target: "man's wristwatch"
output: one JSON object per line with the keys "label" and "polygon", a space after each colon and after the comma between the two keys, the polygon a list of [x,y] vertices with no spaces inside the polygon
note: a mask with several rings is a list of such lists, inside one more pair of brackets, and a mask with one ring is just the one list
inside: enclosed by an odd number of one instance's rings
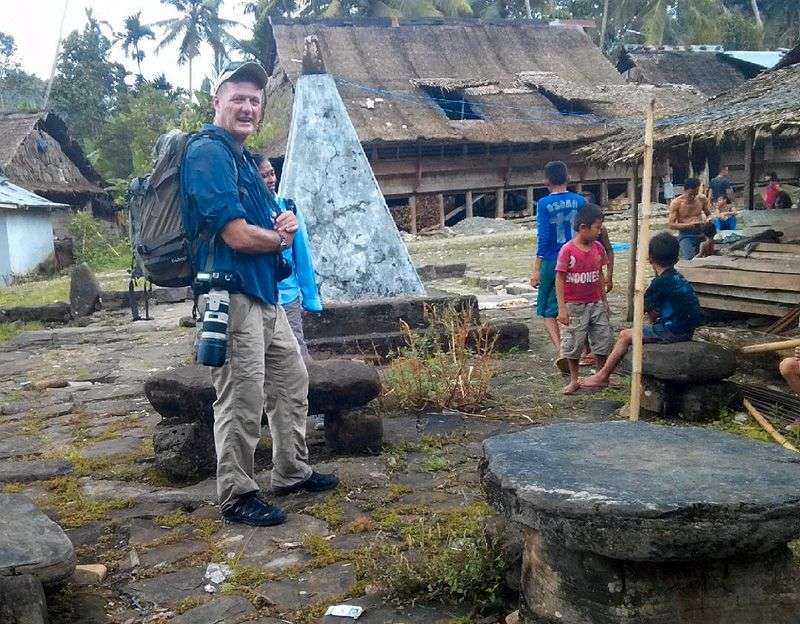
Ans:
{"label": "man's wristwatch", "polygon": [[291,246],[290,245],[284,234],[281,232],[277,232],[278,235],[280,240],[280,250],[282,251],[287,249]]}

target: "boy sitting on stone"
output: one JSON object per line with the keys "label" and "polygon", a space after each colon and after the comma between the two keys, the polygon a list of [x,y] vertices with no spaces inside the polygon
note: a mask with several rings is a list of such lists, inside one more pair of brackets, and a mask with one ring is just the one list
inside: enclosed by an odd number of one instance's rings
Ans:
{"label": "boy sitting on stone", "polygon": [[[668,232],[661,232],[653,237],[650,241],[648,250],[650,263],[656,275],[644,295],[644,307],[652,323],[643,327],[643,343],[669,343],[691,341],[694,330],[702,323],[702,314],[697,297],[691,285],[674,267],[679,255],[679,247],[677,239]],[[622,329],[611,353],[602,368],[594,375],[578,380],[582,388],[607,387],[610,376],[624,356],[632,343],[633,329]]]}
{"label": "boy sitting on stone", "polygon": [[588,204],[578,210],[573,225],[575,236],[560,249],[556,265],[556,291],[558,306],[558,321],[561,325],[561,354],[567,360],[571,381],[563,390],[563,394],[571,394],[578,390],[579,362],[588,338],[589,345],[598,365],[602,366],[611,348],[613,340],[613,331],[610,326],[603,268],[608,265],[608,257],[603,245],[598,240],[603,222],[603,211],[595,204]]}

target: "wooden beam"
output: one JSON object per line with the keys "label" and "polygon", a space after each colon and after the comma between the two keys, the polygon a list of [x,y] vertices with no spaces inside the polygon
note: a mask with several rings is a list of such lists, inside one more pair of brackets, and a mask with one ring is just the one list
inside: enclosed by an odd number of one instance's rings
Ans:
{"label": "wooden beam", "polygon": [[785,304],[791,306],[795,306],[800,305],[800,292],[776,291],[772,291],[755,288],[744,288],[734,287],[712,284],[705,284],[694,282],[693,287],[697,294],[719,295],[733,301],[738,300],[746,300]]}
{"label": "wooden beam", "polygon": [[609,196],[608,181],[604,179],[601,182],[601,191],[600,202],[602,207],[607,207],[609,202]]}
{"label": "wooden beam", "polygon": [[410,230],[411,234],[415,235],[418,233],[417,224],[417,215],[416,196],[414,195],[410,195],[408,204],[410,211]]}
{"label": "wooden beam", "polygon": [[[683,261],[678,264],[678,270],[685,268],[698,268],[711,270],[728,269],[759,274],[783,274],[800,275],[800,263],[789,260],[768,260],[720,256],[712,256],[704,258],[698,258],[688,261]],[[796,282],[800,286],[800,277]],[[755,275],[753,279],[759,279]]]}
{"label": "wooden beam", "polygon": [[530,186],[526,188],[526,209],[529,214],[534,215],[534,188]]}
{"label": "wooden beam", "polygon": [[754,155],[754,141],[755,135],[754,131],[749,131],[746,136],[744,151],[744,173],[745,183],[743,196],[745,209],[750,210],[754,209],[755,178]]}
{"label": "wooden beam", "polygon": [[495,217],[501,220],[504,216],[505,190],[504,188],[498,188],[496,194],[496,212]]}
{"label": "wooden beam", "polygon": [[465,196],[466,218],[471,218],[474,216],[473,193],[470,189],[469,191],[466,191]]}
{"label": "wooden beam", "polygon": [[800,254],[800,244],[774,243],[760,242],[756,243],[758,251],[763,251],[779,253],[783,253]]}
{"label": "wooden beam", "polygon": [[730,256],[740,258],[760,259],[762,260],[779,261],[784,260],[788,262],[796,262],[800,263],[800,254],[792,253],[779,253],[763,251],[758,251],[746,252],[742,250],[736,250],[728,253]]}
{"label": "wooden beam", "polygon": [[638,202],[636,198],[637,189],[638,165],[633,169],[631,177],[628,183],[628,196],[631,206],[630,239],[629,272],[627,290],[627,322],[633,321],[634,309],[634,295],[636,279],[636,259],[638,246],[639,226],[639,211]]}
{"label": "wooden beam", "polygon": [[792,308],[789,306],[783,306],[779,304],[773,304],[719,296],[698,293],[698,299],[702,308],[748,314],[753,314],[781,318],[784,314]]}
{"label": "wooden beam", "polygon": [[728,269],[719,269],[711,270],[703,268],[692,268],[676,267],[691,283],[700,283],[768,290],[777,290],[792,291],[797,289],[798,279],[796,275],[755,273]]}
{"label": "wooden beam", "polygon": [[439,216],[439,223],[441,228],[444,228],[446,223],[446,218],[444,206],[444,195],[440,193],[436,195],[437,199]]}

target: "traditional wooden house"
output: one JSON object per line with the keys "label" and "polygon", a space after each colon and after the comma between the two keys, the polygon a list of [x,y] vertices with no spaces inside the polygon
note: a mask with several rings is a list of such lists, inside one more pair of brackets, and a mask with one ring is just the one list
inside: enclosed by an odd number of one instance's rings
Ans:
{"label": "traditional wooden house", "polygon": [[[706,98],[687,87],[629,85],[578,25],[512,21],[447,20],[443,19],[391,20],[282,21],[272,20],[271,62],[264,120],[274,133],[266,154],[281,163],[306,36],[317,35],[327,73],[331,73],[380,186],[390,205],[409,205],[411,216],[421,200],[438,204],[439,220],[444,224],[447,214],[472,216],[474,207],[502,217],[508,210],[533,210],[534,199],[545,193],[542,167],[551,159],[568,161],[573,186],[594,192],[599,201],[627,190],[628,173],[623,169],[598,169],[572,156],[575,148],[619,131],[640,117],[650,96],[657,95],[660,115],[676,113]],[[416,216],[412,216],[409,228],[416,232]],[[479,195],[485,202],[476,206]]]}
{"label": "traditional wooden house", "polygon": [[[114,208],[110,195],[103,189],[104,183],[101,177],[89,162],[78,143],[70,137],[65,122],[57,115],[50,112],[38,113],[10,113],[0,114],[0,174],[21,187],[57,203],[69,205],[74,210],[89,210],[97,216],[111,217]],[[63,228],[63,222],[55,224],[58,234]]]}
{"label": "traditional wooden house", "polygon": [[685,46],[656,46],[627,44],[621,49],[617,63],[617,69],[628,82],[654,85],[683,84],[692,86],[710,98],[734,88],[780,61],[782,54],[778,52],[727,52],[720,46],[705,45]]}
{"label": "traditional wooden house", "polygon": [[[756,211],[756,183],[770,173],[776,173],[784,183],[797,183],[800,178],[800,107],[797,102],[800,91],[800,45],[786,54],[776,67],[684,114],[660,119],[655,122],[654,139],[655,160],[661,163],[668,161],[685,171],[691,166],[697,172],[706,166],[713,176],[722,165],[729,165],[734,183],[740,192],[736,203],[743,211],[739,220],[752,228],[747,234],[770,228],[783,232],[782,243],[800,242],[800,210]],[[703,305],[709,308],[778,316],[800,303],[800,245],[788,244],[760,243],[719,258],[693,260],[683,269],[700,293]],[[592,165],[628,169],[634,177],[639,175],[644,152],[643,131],[641,125],[614,136],[610,136],[576,152]]]}

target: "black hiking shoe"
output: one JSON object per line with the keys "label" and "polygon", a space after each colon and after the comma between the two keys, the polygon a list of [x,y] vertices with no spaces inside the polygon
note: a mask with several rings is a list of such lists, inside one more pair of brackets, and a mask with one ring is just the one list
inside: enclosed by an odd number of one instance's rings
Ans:
{"label": "black hiking shoe", "polygon": [[258,497],[256,492],[251,492],[240,497],[234,505],[222,514],[224,520],[231,523],[242,523],[254,526],[273,526],[281,524],[286,520],[286,516],[283,510],[275,506],[269,504],[263,501]]}
{"label": "black hiking shoe", "polygon": [[311,492],[319,492],[334,489],[339,484],[339,480],[337,476],[333,474],[324,474],[312,472],[311,476],[304,481],[290,486],[276,487],[272,487],[272,492],[277,495],[286,495],[303,490]]}

